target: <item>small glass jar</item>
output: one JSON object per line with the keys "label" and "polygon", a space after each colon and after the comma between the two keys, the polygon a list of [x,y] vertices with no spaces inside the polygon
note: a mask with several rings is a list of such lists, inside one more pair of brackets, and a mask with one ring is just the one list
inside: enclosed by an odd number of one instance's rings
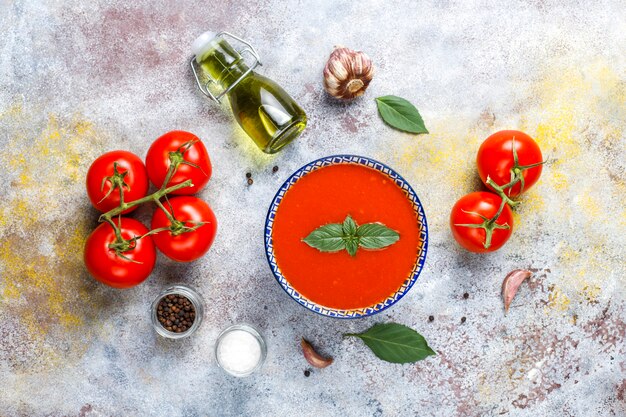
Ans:
{"label": "small glass jar", "polygon": [[[203,318],[204,309],[203,305],[204,303],[200,295],[194,290],[187,286],[178,284],[167,288],[160,293],[155,299],[151,305],[151,321],[156,332],[163,337],[171,339],[179,339],[187,337],[194,333],[199,327]],[[195,309],[195,319],[191,326],[184,332],[179,333],[170,331],[163,327],[161,323],[158,320],[157,312],[160,301],[165,297],[173,294],[182,296],[188,299]]]}
{"label": "small glass jar", "polygon": [[[265,340],[258,330],[252,326],[247,324],[237,324],[229,327],[222,331],[218,337],[215,346],[215,355],[218,366],[231,375],[238,377],[242,377],[249,376],[260,368],[266,359],[267,351]],[[230,354],[236,354],[240,356],[243,361],[248,360],[252,358],[256,359],[256,362],[238,369],[227,361],[224,356]],[[236,332],[240,333],[239,338],[242,343],[237,346],[233,346],[236,341],[232,339]],[[246,358],[247,353],[244,350],[244,344],[248,344],[254,349],[250,353],[248,358]],[[257,346],[249,342],[253,340],[257,342],[259,351],[256,351]],[[224,349],[233,349],[234,352],[228,352]],[[228,347],[224,342],[232,344]],[[244,336],[243,340],[240,336]]]}

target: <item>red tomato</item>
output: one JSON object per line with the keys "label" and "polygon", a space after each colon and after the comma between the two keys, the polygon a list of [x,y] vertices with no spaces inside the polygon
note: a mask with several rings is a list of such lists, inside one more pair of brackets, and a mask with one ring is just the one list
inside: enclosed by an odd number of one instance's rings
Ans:
{"label": "red tomato", "polygon": [[[91,165],[87,173],[86,182],[87,193],[94,207],[102,212],[107,212],[119,206],[120,202],[120,194],[117,188],[111,191],[113,185],[110,179],[104,180],[105,178],[112,177],[114,173],[114,163],[117,162],[118,166],[117,170],[119,174],[124,175],[123,180],[126,185],[123,188],[125,201],[129,202],[146,196],[148,188],[148,178],[146,170],[142,160],[136,155],[126,151],[119,150],[106,153],[97,158]],[[136,207],[131,207],[123,213],[132,212]]]}
{"label": "red tomato", "polygon": [[[480,177],[487,187],[493,190],[486,182],[488,175],[497,185],[502,186],[510,182],[512,178],[511,171],[515,165],[513,151],[513,138],[518,159],[519,166],[526,166],[541,163],[543,159],[541,151],[537,143],[529,136],[521,131],[509,130],[504,130],[495,133],[487,138],[480,146],[477,156],[477,164]],[[542,170],[542,164],[522,171],[519,175],[523,175],[524,182],[523,191],[521,182],[504,191],[508,196],[515,197],[532,187],[540,177]]]}
{"label": "red tomato", "polygon": [[[115,234],[111,225],[107,223],[102,223],[90,234],[86,241],[84,251],[84,262],[90,274],[98,281],[115,288],[128,288],[139,284],[145,280],[153,270],[156,260],[156,250],[151,236],[144,237],[136,241],[133,248],[122,254],[135,262],[124,259],[114,252],[108,245],[115,242]],[[121,222],[121,234],[124,239],[128,239],[145,234],[149,231],[143,224],[134,219],[122,217]]]}
{"label": "red tomato", "polygon": [[[168,182],[167,187],[181,183],[188,179],[192,180],[193,186],[176,190],[171,194],[184,195],[195,194],[204,188],[211,176],[212,168],[208,153],[204,145],[199,138],[191,133],[183,131],[171,131],[158,138],[149,149],[146,158],[146,162],[149,178],[157,188],[162,186],[171,163],[169,154],[178,152],[184,160],[192,164],[181,163],[173,177]],[[187,148],[182,146],[195,141],[192,145]]]}
{"label": "red tomato", "polygon": [[508,225],[509,229],[495,228],[493,232],[490,246],[487,248],[484,247],[487,235],[485,229],[462,226],[460,224],[482,224],[485,220],[478,215],[470,213],[477,213],[489,219],[493,218],[497,212],[502,202],[502,198],[499,196],[490,192],[473,192],[463,197],[453,206],[450,217],[450,226],[454,237],[460,245],[472,252],[492,252],[502,247],[512,234],[513,228],[513,221],[512,212],[509,206],[505,204],[503,211],[495,222],[496,225]]}
{"label": "red tomato", "polygon": [[[217,228],[217,221],[213,212],[206,202],[193,196],[182,196],[169,199],[170,204],[164,203],[165,208],[182,224],[179,226],[194,227],[194,222],[206,222],[203,225],[192,231],[175,234],[171,231],[162,231],[152,236],[157,246],[167,257],[179,262],[188,262],[198,259],[208,251],[214,240]],[[153,215],[151,226],[154,229],[172,226],[162,209],[156,209]]]}

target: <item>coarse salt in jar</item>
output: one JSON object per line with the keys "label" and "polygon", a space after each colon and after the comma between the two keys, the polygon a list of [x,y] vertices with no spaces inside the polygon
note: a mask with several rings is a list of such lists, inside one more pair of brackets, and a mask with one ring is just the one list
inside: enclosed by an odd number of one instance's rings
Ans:
{"label": "coarse salt in jar", "polygon": [[245,324],[239,324],[228,327],[220,334],[216,342],[215,349],[215,354],[218,365],[225,371],[230,374],[237,377],[244,377],[251,374],[260,368],[265,360],[267,351],[265,341],[259,332],[252,326]]}

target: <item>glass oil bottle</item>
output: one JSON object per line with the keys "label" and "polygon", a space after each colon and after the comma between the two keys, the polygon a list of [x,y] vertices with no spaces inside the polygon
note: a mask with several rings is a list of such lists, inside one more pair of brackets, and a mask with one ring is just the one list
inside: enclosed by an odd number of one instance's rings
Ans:
{"label": "glass oil bottle", "polygon": [[[300,135],[306,125],[307,120],[304,112],[296,102],[275,82],[255,72],[254,69],[261,64],[258,54],[250,44],[237,37],[226,32],[217,33],[206,32],[194,41],[192,48],[195,56],[191,59],[191,67],[201,92],[219,104],[221,97],[227,96],[232,110],[237,122],[263,152],[271,154],[277,152]],[[239,52],[228,42],[229,38],[247,46]],[[216,95],[211,91],[216,83],[223,91]],[[243,57],[247,53],[253,60],[252,64],[248,66]],[[201,78],[209,80],[204,83]],[[198,65],[202,71],[197,71]]]}

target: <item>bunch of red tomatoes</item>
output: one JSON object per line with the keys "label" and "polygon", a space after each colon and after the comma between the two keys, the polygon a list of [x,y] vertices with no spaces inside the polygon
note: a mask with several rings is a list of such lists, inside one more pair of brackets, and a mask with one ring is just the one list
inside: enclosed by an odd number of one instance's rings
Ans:
{"label": "bunch of red tomatoes", "polygon": [[459,244],[471,252],[492,252],[503,246],[513,233],[513,215],[510,207],[519,204],[514,198],[519,196],[533,186],[540,177],[544,161],[538,144],[528,135],[520,131],[504,130],[489,136],[480,146],[477,157],[477,165],[480,178],[491,192],[473,192],[463,197],[453,206],[450,218],[452,234]]}
{"label": "bunch of red tomatoes", "polygon": [[[116,288],[129,288],[142,282],[151,274],[156,262],[156,247],[166,256],[178,262],[187,262],[195,260],[204,255],[213,243],[217,227],[216,217],[207,203],[193,195],[202,190],[211,178],[212,168],[208,153],[202,141],[195,135],[182,131],[172,131],[158,138],[149,148],[145,163],[136,155],[130,152],[119,150],[103,154],[93,162],[88,171],[86,181],[87,193],[94,207],[103,213],[98,220],[102,223],[87,238],[84,251],[84,262],[91,275],[100,282]],[[158,207],[153,213],[150,230],[137,220],[126,216],[143,203],[153,203]],[[148,195],[149,180],[158,190]]]}

